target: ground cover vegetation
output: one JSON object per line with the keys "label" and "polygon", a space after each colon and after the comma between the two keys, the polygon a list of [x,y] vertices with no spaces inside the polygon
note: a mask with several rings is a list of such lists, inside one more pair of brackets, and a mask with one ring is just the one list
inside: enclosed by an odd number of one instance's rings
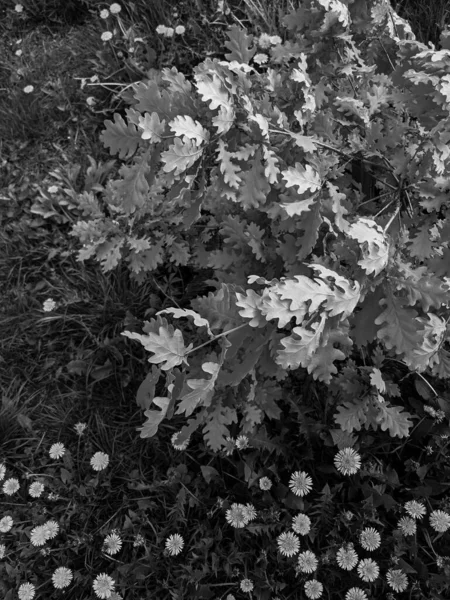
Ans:
{"label": "ground cover vegetation", "polygon": [[354,600],[448,598],[450,589],[449,341],[448,330],[450,281],[449,238],[450,41],[446,3],[315,0],[299,2],[120,2],[31,0],[2,6],[0,81],[1,194],[0,407],[0,591],[4,598],[224,599],[253,598]]}

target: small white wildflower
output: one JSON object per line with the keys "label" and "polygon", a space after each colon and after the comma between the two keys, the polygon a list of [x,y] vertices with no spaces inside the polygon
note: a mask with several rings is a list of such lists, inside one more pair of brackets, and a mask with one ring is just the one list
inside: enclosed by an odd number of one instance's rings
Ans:
{"label": "small white wildflower", "polygon": [[280,36],[276,35],[272,36],[270,36],[270,43],[273,45],[277,45],[282,43],[282,40]]}
{"label": "small white wildflower", "polygon": [[62,589],[69,586],[73,578],[73,574],[70,568],[63,567],[58,567],[54,572],[52,576],[53,586],[58,589]]}
{"label": "small white wildflower", "polygon": [[121,12],[121,7],[118,3],[114,3],[110,5],[109,9],[112,14],[117,14]]}
{"label": "small white wildflower", "polygon": [[179,451],[183,451],[187,449],[189,445],[190,441],[190,437],[187,438],[184,442],[180,443],[178,442],[178,438],[181,432],[180,431],[175,433],[174,433],[171,438],[171,442],[173,447],[177,450]]}
{"label": "small white wildflower", "polygon": [[247,522],[249,522],[257,518],[257,513],[254,506],[252,504],[248,503],[243,507],[243,513],[245,518]]}
{"label": "small white wildflower", "polygon": [[229,524],[236,528],[243,528],[248,522],[244,505],[236,503],[231,504],[231,508],[226,511],[226,519]]}
{"label": "small white wildflower", "polygon": [[101,40],[105,42],[111,40],[113,36],[112,32],[108,31],[104,31],[101,36]]}
{"label": "small white wildflower", "polygon": [[352,570],[357,564],[359,559],[357,554],[352,545],[348,545],[347,548],[343,547],[340,548],[337,553],[336,558],[339,567],[345,570]]}
{"label": "small white wildflower", "polygon": [[267,54],[262,53],[258,53],[253,56],[253,61],[259,65],[264,64],[268,62],[268,58]]}
{"label": "small white wildflower", "polygon": [[66,450],[64,444],[58,442],[52,445],[49,451],[49,454],[50,458],[55,459],[60,459],[65,454]]}
{"label": "small white wildflower", "polygon": [[34,86],[32,85],[27,85],[23,90],[24,93],[29,94],[33,92],[34,90]]}
{"label": "small white wildflower", "polygon": [[315,579],[310,580],[305,582],[304,586],[305,594],[310,600],[316,600],[322,597],[323,590],[323,586],[320,582]]}
{"label": "small white wildflower", "polygon": [[426,513],[426,508],[424,504],[414,500],[412,500],[405,503],[404,507],[406,511],[409,515],[415,519],[421,519]]}
{"label": "small white wildflower", "polygon": [[364,582],[372,582],[376,580],[379,575],[379,567],[377,563],[372,559],[368,558],[369,559],[362,559],[359,563],[357,568],[358,574]]}
{"label": "small white wildflower", "polygon": [[401,530],[402,534],[406,536],[409,535],[413,535],[415,534],[417,529],[416,525],[416,521],[412,518],[410,517],[402,517],[398,522],[397,527]]}
{"label": "small white wildflower", "polygon": [[15,12],[20,13],[22,13],[24,9],[23,5],[21,4],[16,4],[14,8]]}
{"label": "small white wildflower", "polygon": [[361,466],[361,458],[359,454],[354,450],[350,447],[346,447],[337,453],[334,459],[334,463],[337,470],[344,475],[352,475],[357,473]]}
{"label": "small white wildflower", "polygon": [[6,516],[1,519],[0,520],[0,532],[2,533],[6,533],[10,531],[13,525],[13,520],[11,516]]}
{"label": "small white wildflower", "polygon": [[312,573],[317,569],[318,565],[318,561],[316,556],[312,551],[306,550],[299,555],[298,560],[298,568],[301,572],[306,573]]}
{"label": "small white wildflower", "polygon": [[92,457],[90,461],[90,463],[92,467],[95,471],[99,471],[103,470],[108,466],[109,462],[109,458],[108,454],[101,452],[96,452]]}
{"label": "small white wildflower", "polygon": [[120,537],[117,533],[111,533],[106,537],[104,541],[104,545],[106,549],[106,551],[109,555],[113,555],[120,551],[122,545],[122,541]]}
{"label": "small white wildflower", "polygon": [[446,532],[450,527],[450,515],[444,511],[440,510],[436,510],[431,512],[429,518],[431,527],[438,532]]}
{"label": "small white wildflower", "polygon": [[301,513],[293,518],[292,525],[292,529],[297,533],[301,535],[307,535],[310,531],[311,526],[311,522],[310,518],[306,515]]}
{"label": "small white wildflower", "polygon": [[41,496],[41,495],[44,490],[44,485],[40,482],[34,482],[30,485],[29,489],[29,493],[33,498],[37,498]]}
{"label": "small white wildflower", "polygon": [[258,39],[257,41],[259,46],[264,49],[266,49],[270,47],[271,43],[271,36],[270,36],[266,33],[262,33]]}
{"label": "small white wildflower", "polygon": [[104,573],[102,573],[95,578],[93,585],[94,592],[99,598],[104,599],[110,599],[115,586],[115,582],[111,577]]}
{"label": "small white wildflower", "polygon": [[96,101],[95,97],[91,96],[90,96],[86,98],[86,104],[89,106],[93,106],[95,105],[97,101]]}
{"label": "small white wildflower", "polygon": [[368,600],[368,598],[366,594],[361,588],[354,587],[349,589],[347,593],[346,592],[345,600]]}
{"label": "small white wildflower", "polygon": [[184,34],[186,30],[184,26],[180,25],[175,28],[175,33],[179,35],[183,35]]}
{"label": "small white wildflower", "polygon": [[173,37],[174,33],[174,29],[170,27],[169,27],[166,29],[165,36],[170,38]]}
{"label": "small white wildflower", "polygon": [[373,551],[379,548],[381,541],[381,537],[379,533],[373,528],[365,528],[361,533],[359,537],[360,543],[363,548],[368,551]]}
{"label": "small white wildflower", "polygon": [[272,481],[267,477],[261,477],[259,480],[259,486],[261,490],[266,491],[270,490],[272,486]]}
{"label": "small white wildflower", "polygon": [[82,435],[87,427],[87,424],[82,422],[78,422],[78,423],[74,425],[74,429],[76,433],[80,436]]}
{"label": "small white wildflower", "polygon": [[289,486],[294,494],[298,496],[304,496],[310,492],[312,488],[312,478],[305,472],[301,471],[297,471],[292,474],[289,482]]}
{"label": "small white wildflower", "polygon": [[102,9],[99,14],[100,18],[105,19],[107,19],[108,18],[110,13],[109,12],[107,9]]}
{"label": "small white wildflower", "polygon": [[59,190],[58,186],[54,185],[50,185],[47,190],[50,194],[54,194],[58,192]]}
{"label": "small white wildflower", "polygon": [[[56,303],[52,298],[48,298],[48,299],[44,301],[43,306],[43,311],[45,312],[49,312],[53,311],[56,307]],[[55,187],[57,186],[52,186]]]}
{"label": "small white wildflower", "polygon": [[4,463],[0,463],[0,481],[1,481],[5,478],[6,472],[6,467]]}
{"label": "small white wildflower", "polygon": [[145,545],[145,541],[144,537],[140,534],[137,534],[133,542],[133,547],[138,547],[143,546]]}
{"label": "small white wildflower", "polygon": [[236,448],[238,448],[240,450],[246,449],[247,448],[249,444],[249,440],[247,436],[243,435],[241,435],[237,437],[236,442]]}
{"label": "small white wildflower", "polygon": [[248,593],[250,592],[254,589],[254,585],[251,579],[243,579],[240,583],[240,588],[244,593]]}
{"label": "small white wildflower", "polygon": [[19,50],[16,50],[15,55],[19,57],[22,56],[23,52],[21,49],[17,49]]}
{"label": "small white wildflower", "polygon": [[40,546],[44,545],[48,538],[47,535],[46,531],[44,526],[37,526],[31,531],[30,540],[33,546]]}
{"label": "small white wildflower", "polygon": [[14,478],[8,478],[4,483],[2,488],[4,493],[7,495],[12,495],[20,489],[20,485],[18,479]]}
{"label": "small white wildflower", "polygon": [[278,536],[277,542],[279,551],[283,556],[287,556],[289,557],[293,556],[299,552],[300,545],[300,541],[298,537],[294,533],[290,532],[284,532]]}
{"label": "small white wildflower", "polygon": [[32,584],[28,582],[21,585],[20,586],[17,593],[18,593],[19,600],[32,600],[35,596],[35,586]]}
{"label": "small white wildflower", "polygon": [[389,569],[386,575],[386,579],[389,586],[396,592],[401,592],[405,591],[408,585],[408,578],[401,570]]}
{"label": "small white wildflower", "polygon": [[165,546],[170,555],[174,556],[179,554],[182,550],[184,546],[184,541],[182,536],[178,534],[173,534],[166,539]]}
{"label": "small white wildflower", "polygon": [[49,520],[42,526],[45,533],[47,539],[53,539],[58,534],[59,530],[59,525],[56,521],[52,520]]}

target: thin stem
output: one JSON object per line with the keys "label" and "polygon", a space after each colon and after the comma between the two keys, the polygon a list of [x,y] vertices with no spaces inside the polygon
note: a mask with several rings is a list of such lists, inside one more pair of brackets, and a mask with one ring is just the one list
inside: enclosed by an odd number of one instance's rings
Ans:
{"label": "thin stem", "polygon": [[247,323],[239,325],[239,326],[227,331],[223,332],[222,333],[217,335],[213,338],[200,345],[193,348],[187,352],[184,356],[186,356],[191,353],[211,343],[224,336],[239,330],[249,325]]}
{"label": "thin stem", "polygon": [[386,225],[384,229],[384,233],[386,233],[387,230],[392,223],[395,218],[399,212],[400,208],[398,205],[394,213],[389,221]]}

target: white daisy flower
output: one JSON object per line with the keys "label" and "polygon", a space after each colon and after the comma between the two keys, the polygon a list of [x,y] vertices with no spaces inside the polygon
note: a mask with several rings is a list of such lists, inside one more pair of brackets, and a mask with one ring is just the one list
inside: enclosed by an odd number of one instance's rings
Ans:
{"label": "white daisy flower", "polygon": [[48,520],[43,526],[47,539],[53,539],[58,534],[59,530],[59,525],[56,521],[52,520]]}
{"label": "white daisy flower", "polygon": [[270,490],[272,486],[272,481],[267,477],[261,477],[259,481],[259,486],[261,490],[266,491]]}
{"label": "white daisy flower", "polygon": [[105,19],[107,19],[108,18],[110,13],[109,12],[107,9],[102,9],[99,14],[100,18]]}
{"label": "white daisy flower", "polygon": [[322,597],[323,590],[323,586],[320,582],[315,579],[311,579],[313,580],[306,581],[304,585],[305,595],[311,600],[316,600]]}
{"label": "white daisy flower", "polygon": [[290,479],[289,486],[294,494],[298,496],[304,496],[310,492],[313,484],[312,479],[306,472],[301,471],[297,471],[292,474]]}
{"label": "white daisy flower", "polygon": [[53,572],[52,579],[54,587],[58,589],[63,589],[69,586],[73,578],[73,574],[70,568],[63,567],[59,567]]}
{"label": "white daisy flower", "polygon": [[401,530],[402,534],[406,536],[415,534],[417,530],[416,522],[413,518],[409,517],[402,517],[398,522],[397,527]]}
{"label": "white daisy flower", "polygon": [[307,549],[306,551],[302,552],[298,557],[298,568],[301,572],[306,573],[313,573],[317,569],[318,565],[318,561],[315,554]]}
{"label": "white daisy flower", "polygon": [[35,596],[35,586],[32,584],[28,582],[21,585],[20,586],[17,593],[18,593],[19,600],[32,600]]}
{"label": "white daisy flower", "polygon": [[102,573],[95,578],[93,585],[94,592],[99,598],[104,599],[110,599],[114,590],[115,584],[114,580],[106,574]]}
{"label": "white daisy flower", "polygon": [[175,28],[175,33],[179,35],[183,35],[184,34],[186,30],[184,26],[180,25]]}
{"label": "white daisy flower", "polygon": [[291,532],[284,532],[278,536],[277,542],[279,550],[282,555],[290,557],[293,556],[299,552],[300,544],[299,538],[295,534]]}
{"label": "white daisy flower", "polygon": [[436,510],[431,512],[429,518],[431,527],[438,532],[446,532],[450,527],[450,515],[444,511],[440,510]]}
{"label": "white daisy flower", "polygon": [[96,452],[92,457],[90,461],[90,463],[92,467],[95,471],[99,471],[103,470],[108,466],[109,462],[109,455],[103,452]]}
{"label": "white daisy flower", "polygon": [[271,36],[270,36],[266,33],[262,33],[258,39],[257,40],[258,45],[262,48],[265,49],[269,48],[271,44]]}
{"label": "white daisy flower", "polygon": [[282,43],[282,40],[280,36],[276,35],[272,36],[270,36],[270,41],[271,45],[277,45]]}
{"label": "white daisy flower", "polygon": [[189,445],[190,441],[190,437],[187,438],[184,442],[180,443],[178,442],[178,438],[181,432],[176,432],[172,435],[171,440],[172,445],[177,451],[182,451],[186,450]]}
{"label": "white daisy flower", "polygon": [[113,33],[109,31],[106,31],[101,34],[101,40],[105,42],[111,40],[113,36]]}
{"label": "white daisy flower", "polygon": [[2,487],[3,491],[6,495],[12,495],[20,489],[20,485],[18,479],[16,478],[9,478],[4,482]]}
{"label": "white daisy flower", "polygon": [[47,535],[46,530],[44,526],[38,526],[32,529],[30,536],[30,540],[33,546],[40,546],[44,545],[48,538]]}
{"label": "white daisy flower", "polygon": [[311,526],[311,522],[310,518],[306,515],[301,513],[293,518],[292,525],[292,530],[301,535],[307,535],[310,531]]}
{"label": "white daisy flower", "polygon": [[1,533],[5,533],[9,532],[12,528],[14,522],[11,516],[6,516],[0,519],[0,531]]}
{"label": "white daisy flower", "polygon": [[269,58],[267,54],[263,53],[258,53],[253,56],[253,60],[255,63],[260,65],[263,64],[267,63]]}
{"label": "white daisy flower", "polygon": [[350,446],[339,451],[336,455],[334,459],[334,463],[337,470],[344,475],[351,475],[356,474],[359,470],[361,466],[361,456],[354,450]]}
{"label": "white daisy flower", "polygon": [[236,503],[231,504],[231,508],[226,511],[226,519],[229,524],[236,528],[243,528],[248,523],[247,516],[244,505]]}
{"label": "white daisy flower", "polygon": [[347,548],[343,547],[340,548],[337,553],[336,558],[339,567],[345,570],[352,570],[357,564],[359,559],[357,554],[352,545],[348,545]]}
{"label": "white daisy flower", "polygon": [[29,491],[30,496],[34,497],[32,498],[37,498],[41,496],[41,495],[44,490],[44,485],[40,482],[33,482],[30,486],[28,491]]}
{"label": "white daisy flower", "polygon": [[66,450],[64,444],[60,443],[56,443],[51,446],[49,453],[50,458],[55,459],[60,459],[65,454]]}
{"label": "white daisy flower", "polygon": [[349,589],[347,593],[346,592],[345,600],[368,600],[366,593],[360,588],[354,587],[350,589]]}
{"label": "white daisy flower", "polygon": [[243,507],[243,509],[244,515],[246,519],[247,523],[257,518],[257,513],[254,506],[252,504],[248,503]]}
{"label": "white daisy flower", "polygon": [[373,582],[378,577],[380,572],[378,564],[372,559],[368,558],[369,559],[362,559],[359,563],[357,568],[358,574],[364,582]]}
{"label": "white daisy flower", "polygon": [[14,10],[18,13],[22,13],[24,9],[23,5],[21,4],[16,4]]}
{"label": "white daisy flower", "polygon": [[240,587],[243,592],[246,593],[250,592],[254,589],[254,585],[251,579],[243,579],[240,583]]}
{"label": "white daisy flower", "polygon": [[29,94],[33,92],[34,90],[34,86],[32,85],[28,85],[24,87],[23,90],[24,93]]}
{"label": "white daisy flower", "polygon": [[360,543],[363,548],[368,551],[373,551],[379,548],[381,541],[381,537],[379,533],[373,528],[364,528],[359,537]]}
{"label": "white daisy flower", "polygon": [[165,546],[170,555],[174,556],[179,554],[182,550],[184,546],[184,541],[181,535],[177,534],[172,534],[174,535],[169,536],[166,540]]}
{"label": "white daisy flower", "polygon": [[248,448],[249,442],[249,441],[248,437],[244,435],[241,435],[237,437],[236,442],[236,448],[240,449],[241,450]]}
{"label": "white daisy flower", "polygon": [[414,500],[412,500],[405,503],[404,507],[406,511],[409,515],[415,519],[421,519],[426,513],[426,508],[424,504]]}
{"label": "white daisy flower", "polygon": [[117,14],[121,12],[121,7],[118,3],[114,3],[110,5],[109,9],[112,14]]}
{"label": "white daisy flower", "polygon": [[104,541],[104,545],[108,554],[113,555],[120,551],[122,545],[122,541],[119,535],[113,532],[106,537]]}
{"label": "white daisy flower", "polygon": [[387,573],[386,578],[388,585],[396,592],[401,592],[405,591],[408,585],[408,579],[406,575],[400,570],[393,569],[389,569]]}

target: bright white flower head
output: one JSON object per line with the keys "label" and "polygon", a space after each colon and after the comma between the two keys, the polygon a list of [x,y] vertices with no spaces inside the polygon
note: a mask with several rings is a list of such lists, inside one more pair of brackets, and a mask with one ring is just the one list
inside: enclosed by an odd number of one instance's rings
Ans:
{"label": "bright white flower head", "polygon": [[47,539],[52,539],[58,534],[59,530],[59,525],[56,521],[52,520],[49,520],[42,526],[44,530]]}
{"label": "bright white flower head", "polygon": [[109,462],[109,458],[108,454],[101,452],[96,452],[92,457],[90,461],[90,463],[92,467],[95,471],[99,471],[103,470],[108,466]]}
{"label": "bright white flower head", "polygon": [[52,579],[54,587],[58,589],[63,589],[69,586],[73,578],[73,574],[70,568],[63,567],[59,567],[53,572]]}
{"label": "bright white flower head", "polygon": [[258,53],[253,56],[253,60],[255,63],[260,65],[268,62],[268,55],[264,53]]}
{"label": "bright white flower head", "polygon": [[416,522],[413,518],[409,517],[402,517],[398,522],[397,527],[401,530],[402,534],[406,536],[413,535],[416,533],[417,529]]}
{"label": "bright white flower head", "polygon": [[336,558],[339,567],[345,570],[352,570],[357,564],[359,559],[357,553],[351,545],[348,545],[347,548],[343,547],[340,548],[337,553]]}
{"label": "bright white flower head", "polygon": [[173,28],[164,26],[165,25],[160,25],[156,28],[156,32],[166,37],[173,37],[174,33],[175,32]]}
{"label": "bright white flower head", "polygon": [[247,503],[243,508],[243,510],[244,516],[247,522],[249,522],[257,518],[257,513],[253,504]]}
{"label": "bright white flower head", "polygon": [[11,516],[6,516],[0,519],[0,531],[1,533],[5,533],[9,532],[12,528],[14,522]]}
{"label": "bright white flower head", "polygon": [[104,31],[101,36],[101,40],[105,42],[111,40],[113,36],[113,33],[109,31]]}
{"label": "bright white flower head", "polygon": [[300,542],[298,537],[294,533],[290,532],[284,532],[278,536],[277,542],[280,553],[285,556],[291,557],[298,553],[300,548]]}
{"label": "bright white flower head", "polygon": [[4,463],[0,463],[0,481],[1,481],[5,478],[6,472],[6,467]]}
{"label": "bright white flower head", "polygon": [[18,590],[18,594],[19,600],[32,600],[35,596],[35,586],[28,582],[27,583],[21,584]]}
{"label": "bright white flower head", "polygon": [[19,482],[17,478],[9,478],[4,482],[2,487],[3,491],[6,495],[12,495],[17,492],[20,488],[20,486]]}
{"label": "bright white flower head", "polygon": [[86,98],[86,104],[89,106],[93,106],[95,105],[97,101],[96,101],[95,97],[91,96],[90,96]]}
{"label": "bright white flower head", "polygon": [[282,40],[280,36],[276,35],[272,36],[270,36],[270,41],[271,45],[275,45],[283,43],[282,42]]}
{"label": "bright white flower head", "polygon": [[450,527],[450,516],[447,512],[440,510],[436,510],[431,512],[429,518],[431,527],[438,532],[446,532]]}
{"label": "bright white flower head", "polygon": [[334,459],[334,463],[337,470],[344,475],[352,475],[357,473],[361,466],[361,458],[359,454],[351,447],[347,447],[339,451],[336,455]]}
{"label": "bright white flower head", "polygon": [[184,541],[181,535],[177,534],[172,534],[174,535],[169,536],[166,540],[165,546],[170,555],[174,556],[179,554],[182,550],[184,546]]}
{"label": "bright white flower head", "polygon": [[322,597],[323,590],[323,586],[320,582],[315,579],[310,580],[305,582],[304,586],[305,594],[310,600],[316,600]]}
{"label": "bright white flower head", "polygon": [[21,49],[19,49],[15,51],[15,55],[19,57],[22,56],[23,52]]}
{"label": "bright white flower head", "polygon": [[292,530],[301,535],[307,535],[310,531],[311,526],[311,522],[310,518],[306,515],[301,513],[293,518],[292,525]]}
{"label": "bright white flower head", "polygon": [[298,496],[304,496],[310,492],[313,484],[312,479],[306,472],[302,471],[297,471],[292,474],[290,479],[289,486],[294,494]]}
{"label": "bright white flower head", "polygon": [[16,4],[14,10],[18,13],[22,13],[24,9],[23,5],[21,4]]}
{"label": "bright white flower head", "polygon": [[[56,303],[52,298],[48,298],[43,304],[43,308],[44,312],[49,312],[53,311],[56,307]],[[51,193],[53,193],[49,191],[54,187],[57,192],[58,190],[59,189],[55,186],[51,186],[48,191]]]}
{"label": "bright white flower head", "polygon": [[183,35],[184,34],[186,30],[184,26],[180,25],[175,28],[175,33],[181,35]]}
{"label": "bright white flower head", "polygon": [[318,561],[315,554],[307,549],[306,551],[302,552],[298,557],[298,568],[301,572],[306,573],[313,573],[317,569],[318,565]]}
{"label": "bright white flower head", "polygon": [[249,444],[249,440],[247,436],[243,435],[241,435],[237,437],[236,442],[236,448],[238,448],[240,450],[246,449],[247,448]]}
{"label": "bright white flower head", "polygon": [[31,531],[30,540],[33,546],[40,546],[44,545],[47,540],[48,539],[46,530],[44,526],[37,526]]}
{"label": "bright white flower head", "polygon": [[112,14],[116,14],[120,13],[121,9],[121,7],[118,3],[114,3],[110,5],[109,9]]}
{"label": "bright white flower head", "polygon": [[232,503],[231,508],[226,511],[226,519],[229,524],[236,528],[242,528],[249,523],[248,514],[248,510],[246,510],[246,506],[238,503]]}
{"label": "bright white flower head", "polygon": [[109,555],[113,555],[120,551],[122,545],[122,541],[120,537],[117,533],[113,532],[106,537],[104,541],[105,550]]}
{"label": "bright white flower head", "polygon": [[426,513],[426,508],[424,504],[414,500],[412,500],[405,503],[404,507],[406,511],[409,515],[415,519],[421,519]]}
{"label": "bright white flower head", "polygon": [[259,486],[261,490],[266,491],[270,490],[272,486],[272,482],[269,478],[264,476],[265,477],[261,477],[259,481]]}
{"label": "bright white flower head", "polygon": [[107,9],[102,9],[99,14],[100,18],[105,19],[107,19],[108,18],[110,13],[109,12]]}
{"label": "bright white flower head", "polygon": [[82,435],[87,427],[87,424],[85,423],[79,422],[73,426],[76,433],[80,436]]}
{"label": "bright white flower head", "polygon": [[55,443],[50,447],[49,454],[50,458],[55,459],[60,459],[65,454],[66,450],[64,444],[60,443]]}
{"label": "bright white flower head", "polygon": [[115,586],[115,582],[111,577],[104,573],[102,573],[95,578],[93,585],[94,593],[101,599],[110,599]]}
{"label": "bright white flower head", "polygon": [[360,588],[354,587],[349,589],[347,593],[346,592],[345,600],[368,600],[366,593]]}
{"label": "bright white flower head", "polygon": [[30,485],[29,490],[29,495],[35,498],[39,498],[44,490],[44,486],[45,485],[40,482],[34,482]]}
{"label": "bright white flower head", "polygon": [[379,533],[373,528],[364,528],[359,537],[360,543],[363,548],[368,551],[373,551],[379,548],[381,541],[381,537]]}
{"label": "bright white flower head", "polygon": [[264,49],[266,49],[270,47],[271,43],[271,36],[270,36],[266,33],[262,33],[258,39],[257,41],[259,46]]}
{"label": "bright white flower head", "polygon": [[138,547],[143,546],[145,545],[145,541],[144,537],[140,534],[137,534],[135,537],[133,544],[133,547]]}
{"label": "bright white flower head", "polygon": [[358,574],[363,581],[368,582],[373,582],[378,577],[380,572],[378,564],[372,559],[368,558],[369,559],[362,559],[359,563],[357,568]]}
{"label": "bright white flower head", "polygon": [[250,592],[254,589],[254,585],[251,579],[243,579],[240,583],[240,587],[243,592],[246,593]]}
{"label": "bright white flower head", "polygon": [[24,93],[29,94],[33,92],[34,90],[34,86],[32,85],[28,85],[24,87],[23,90]]}
{"label": "bright white flower head", "polygon": [[190,437],[187,438],[184,442],[180,443],[178,443],[178,438],[181,432],[179,431],[180,432],[176,432],[172,435],[171,440],[172,445],[175,449],[179,451],[183,451],[187,449],[189,445],[190,441]]}
{"label": "bright white flower head", "polygon": [[400,570],[396,569],[390,569],[387,573],[386,578],[388,585],[396,592],[401,592],[405,591],[408,585],[408,579],[406,575]]}

